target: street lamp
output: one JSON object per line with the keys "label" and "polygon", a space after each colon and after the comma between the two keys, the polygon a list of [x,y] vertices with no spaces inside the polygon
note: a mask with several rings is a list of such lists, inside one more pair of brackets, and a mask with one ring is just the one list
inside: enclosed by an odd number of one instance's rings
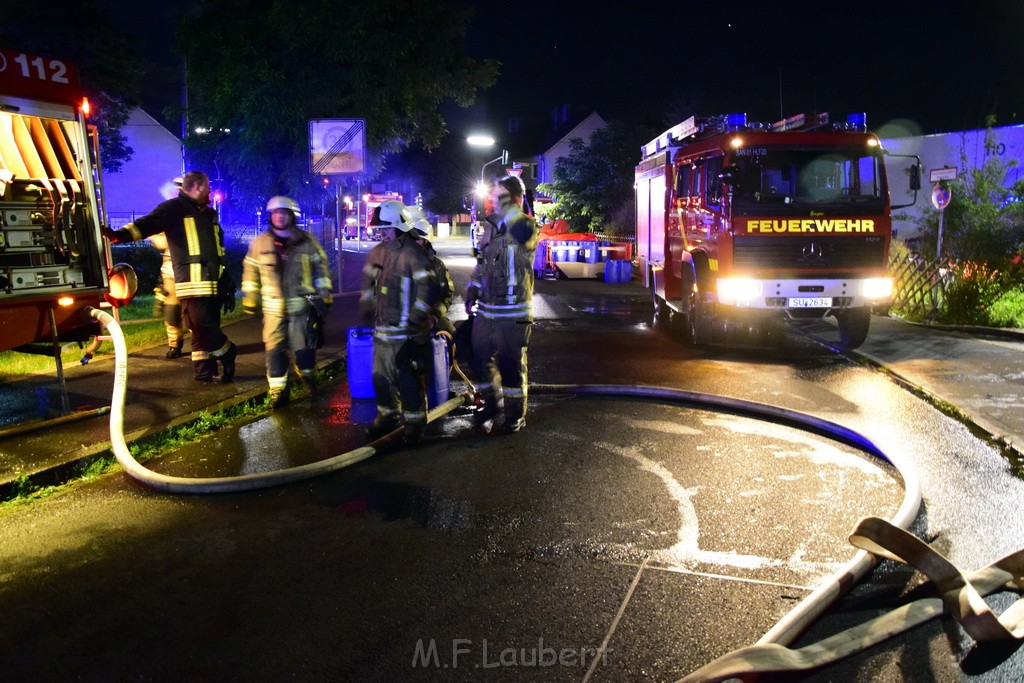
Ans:
{"label": "street lamp", "polygon": [[[487,191],[487,186],[485,180],[486,167],[499,161],[504,165],[508,163],[508,151],[503,149],[500,156],[484,163],[481,169],[480,181],[476,189],[475,196],[482,201]],[[489,135],[483,134],[471,134],[466,139],[468,144],[475,147],[490,147],[495,143],[495,139]],[[477,202],[474,200],[471,212],[471,219],[473,235],[475,237],[477,218]]]}

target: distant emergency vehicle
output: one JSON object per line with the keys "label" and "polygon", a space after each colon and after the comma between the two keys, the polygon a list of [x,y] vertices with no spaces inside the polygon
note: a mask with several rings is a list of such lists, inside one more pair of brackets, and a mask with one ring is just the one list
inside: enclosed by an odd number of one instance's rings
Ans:
{"label": "distant emergency vehicle", "polygon": [[[892,283],[886,273],[891,237],[891,209],[883,151],[876,136],[867,132],[864,115],[851,116],[846,123],[829,124],[828,114],[794,116],[772,124],[748,122],[744,113],[684,120],[642,147],[642,160],[635,170],[637,250],[644,285],[652,289],[659,305],[682,316],[693,343],[705,346],[726,321],[761,315],[807,318],[833,316],[838,322],[841,343],[851,349],[866,339],[872,308],[884,309],[891,303]],[[920,187],[919,160],[908,156],[905,180],[914,192]]]}

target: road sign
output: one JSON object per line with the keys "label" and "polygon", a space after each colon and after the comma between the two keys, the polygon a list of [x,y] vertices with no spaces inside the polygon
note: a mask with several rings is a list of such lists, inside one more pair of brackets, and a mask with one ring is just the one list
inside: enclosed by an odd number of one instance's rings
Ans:
{"label": "road sign", "polygon": [[931,198],[933,206],[940,211],[944,210],[950,202],[951,198],[951,191],[947,188],[942,187],[940,184],[936,183],[932,191]]}
{"label": "road sign", "polygon": [[326,119],[309,121],[310,172],[315,175],[327,175],[360,172],[364,170],[365,160],[365,121],[361,119]]}
{"label": "road sign", "polygon": [[942,168],[930,170],[930,175],[929,179],[931,183],[936,183],[942,180],[950,180],[948,181],[956,180],[958,176],[958,172],[957,167],[949,167],[947,166]]}

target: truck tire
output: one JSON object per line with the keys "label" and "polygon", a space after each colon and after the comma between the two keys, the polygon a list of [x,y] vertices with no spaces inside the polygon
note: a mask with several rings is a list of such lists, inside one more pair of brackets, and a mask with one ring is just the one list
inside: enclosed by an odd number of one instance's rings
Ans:
{"label": "truck tire", "polygon": [[692,253],[695,282],[694,291],[689,297],[689,306],[683,310],[689,311],[689,321],[692,343],[696,346],[707,346],[712,343],[715,320],[711,313],[712,309],[707,302],[706,293],[710,286],[711,273],[709,260],[705,253],[697,251]]}
{"label": "truck tire", "polygon": [[714,324],[707,305],[703,300],[703,292],[698,289],[690,298],[692,302],[689,315],[691,323],[691,335],[692,343],[696,346],[707,346],[712,343]]}
{"label": "truck tire", "polygon": [[851,350],[860,346],[866,339],[869,330],[871,313],[869,308],[856,308],[841,312],[835,314],[839,329],[840,342],[843,347]]}

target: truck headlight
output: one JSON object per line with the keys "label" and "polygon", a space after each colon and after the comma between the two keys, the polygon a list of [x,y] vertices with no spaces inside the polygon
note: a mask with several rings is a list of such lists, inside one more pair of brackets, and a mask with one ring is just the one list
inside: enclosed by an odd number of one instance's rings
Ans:
{"label": "truck headlight", "polygon": [[893,285],[891,278],[869,278],[864,281],[861,288],[861,292],[864,297],[871,300],[890,299],[892,295]]}
{"label": "truck headlight", "polygon": [[725,305],[734,305],[741,306],[748,305],[752,300],[761,297],[763,290],[762,281],[744,278],[731,278],[729,279],[719,279],[717,283],[718,287],[718,296],[719,302]]}

